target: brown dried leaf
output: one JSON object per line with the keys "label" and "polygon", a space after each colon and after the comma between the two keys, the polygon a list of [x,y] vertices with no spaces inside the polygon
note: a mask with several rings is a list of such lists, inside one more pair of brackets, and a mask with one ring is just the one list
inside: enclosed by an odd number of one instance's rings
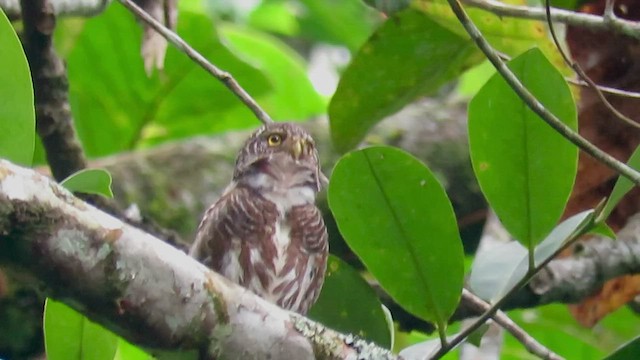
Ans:
{"label": "brown dried leaf", "polygon": [[640,275],[620,277],[607,282],[603,287],[599,293],[585,300],[581,303],[576,305],[570,305],[569,309],[578,322],[585,327],[592,327],[605,316],[634,299],[640,292]]}
{"label": "brown dried leaf", "polygon": [[[145,70],[149,77],[154,69],[163,70],[165,56],[168,43],[164,37],[153,29],[152,27],[145,23],[143,26],[143,36],[141,48],[141,54],[143,58]],[[154,19],[159,21],[170,29],[175,31],[177,24],[177,17],[178,13],[177,6],[177,0],[134,0],[141,8],[151,15]]]}

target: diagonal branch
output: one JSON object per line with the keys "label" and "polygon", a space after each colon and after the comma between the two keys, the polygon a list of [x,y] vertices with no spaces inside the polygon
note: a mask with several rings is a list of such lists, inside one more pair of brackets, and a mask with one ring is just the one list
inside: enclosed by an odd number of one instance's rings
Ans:
{"label": "diagonal branch", "polygon": [[[612,31],[640,39],[640,23],[623,19],[616,17],[611,18],[559,9],[555,8],[551,8],[550,14],[553,21],[575,26],[583,27],[595,30],[607,30]],[[546,20],[545,8],[541,7],[534,7],[511,5],[495,0],[461,0],[467,5],[474,7],[483,9],[499,16],[522,18],[544,21]]]}
{"label": "diagonal branch", "polygon": [[[527,333],[513,321],[502,311],[498,310],[492,317],[493,320],[513,336],[531,353],[543,359],[556,360],[562,360],[563,358],[542,345],[537,340]],[[466,289],[463,289],[462,297],[465,302],[476,309],[479,312],[485,312],[489,309],[491,305],[487,303]]]}
{"label": "diagonal branch", "polygon": [[66,303],[131,341],[157,352],[164,350],[197,351],[202,359],[399,359],[388,351],[349,335],[343,335],[296,314],[278,308],[208,269],[183,253],[155,238],[116,219],[81,201],[48,178],[0,159],[0,262],[20,267],[40,280],[46,288],[47,294]]}
{"label": "diagonal branch", "polygon": [[240,85],[231,74],[218,68],[210,62],[174,32],[170,30],[130,0],[119,0],[122,4],[139,18],[158,32],[179,50],[185,54],[213,76],[220,81],[242,102],[253,112],[258,120],[265,124],[273,121],[270,117],[248,93]]}

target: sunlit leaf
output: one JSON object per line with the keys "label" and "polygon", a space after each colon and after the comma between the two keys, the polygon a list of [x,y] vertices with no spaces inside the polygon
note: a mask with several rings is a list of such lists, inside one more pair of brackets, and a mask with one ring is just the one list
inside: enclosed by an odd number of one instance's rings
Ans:
{"label": "sunlit leaf", "polygon": [[29,68],[22,46],[11,24],[0,8],[0,42],[1,46],[0,67],[0,157],[19,164],[30,166],[33,158],[35,135],[35,119],[33,90]]}
{"label": "sunlit leaf", "polygon": [[[573,72],[562,58],[555,45],[548,34],[545,22],[535,20],[499,16],[485,10],[470,7],[465,9],[469,16],[489,43],[499,51],[510,56],[515,56],[535,46],[539,48],[557,69],[567,75]],[[467,32],[451,9],[446,0],[418,0],[411,3],[414,7],[436,22],[461,36],[468,37]],[[516,5],[528,5],[528,0],[505,0],[501,2]]]}
{"label": "sunlit leaf", "polygon": [[89,320],[64,304],[47,298],[45,306],[44,324],[45,346],[48,360],[113,360],[118,344],[118,339],[116,335]]}
{"label": "sunlit leaf", "polygon": [[611,239],[615,239],[617,238],[615,233],[607,224],[603,222],[599,222],[594,225],[592,229],[590,229],[589,233],[593,234],[600,235],[607,237]]}
{"label": "sunlit leaf", "polygon": [[[527,248],[532,249],[550,232],[562,215],[576,176],[578,149],[549,126],[527,107],[500,75],[495,74],[474,97],[469,106],[469,135],[472,164],[483,193],[507,230]],[[531,49],[510,62],[509,66],[521,81],[542,104],[568,126],[575,130],[577,126],[576,109],[569,88],[564,79],[538,49]]]}
{"label": "sunlit leaf", "polygon": [[444,329],[460,298],[463,276],[463,251],[453,210],[444,190],[430,171],[417,159],[398,149],[387,147],[373,147],[349,153],[342,157],[334,169],[328,193],[329,204],[340,230],[346,241],[384,288],[395,301],[410,312],[424,319],[434,322]]}
{"label": "sunlit leaf", "polygon": [[277,39],[257,31],[230,25],[219,27],[220,34],[226,40],[229,47],[237,56],[259,69],[263,70],[264,74],[272,87],[272,91],[267,95],[261,97],[261,101],[267,112],[276,120],[305,120],[325,112],[325,103],[313,87],[308,77],[304,64],[304,60],[291,49]]}
{"label": "sunlit leaf", "polygon": [[[634,312],[628,308],[624,307],[603,319],[596,328],[585,328],[576,322],[564,304],[553,304],[530,309],[516,310],[509,311],[508,316],[516,322],[530,335],[542,344],[566,359],[595,360],[601,360],[605,356],[632,339],[636,335],[640,333],[640,325]],[[540,359],[529,355],[520,342],[507,334],[500,360]],[[624,359],[634,359],[637,357],[629,357]]]}
{"label": "sunlit leaf", "polygon": [[372,30],[379,17],[374,16],[374,11],[368,11],[367,7],[363,4],[361,0],[299,0],[305,11],[300,12],[300,21],[301,35],[307,38],[313,39],[317,41],[345,46],[353,51],[360,47],[371,33]]}
{"label": "sunlit leaf", "polygon": [[522,260],[527,258],[527,250],[518,242],[513,241],[497,245],[478,254],[473,263],[470,277],[469,284],[474,294],[486,301],[496,298],[507,282],[512,274],[518,267]]}
{"label": "sunlit leaf", "polygon": [[[517,242],[510,242],[496,247],[478,255],[473,265],[471,276],[469,280],[470,285],[475,294],[488,301],[497,301],[515,286],[529,271],[528,251]],[[553,256],[574,234],[582,234],[593,222],[594,210],[588,210],[568,218],[556,227],[534,250],[534,260],[536,266]]]}
{"label": "sunlit leaf", "polygon": [[117,349],[113,359],[116,360],[151,360],[152,358],[151,356],[141,349],[135,346],[120,338],[118,340]]}
{"label": "sunlit leaf", "polygon": [[111,188],[112,179],[108,171],[101,169],[85,169],[72,174],[61,182],[61,185],[73,192],[78,192],[102,195],[109,198],[113,198],[113,194]]}
{"label": "sunlit leaf", "polygon": [[614,352],[606,357],[605,356],[605,360],[624,360],[635,359],[640,358],[640,336],[630,341],[619,348]]}
{"label": "sunlit leaf", "polygon": [[346,151],[358,144],[370,128],[385,117],[399,110],[419,96],[435,92],[445,83],[452,80],[466,68],[480,61],[476,47],[471,41],[443,27],[419,11],[407,9],[392,16],[378,29],[360,49],[344,72],[329,107],[329,111],[332,139],[336,148],[341,151]]}
{"label": "sunlit leaf", "polygon": [[374,342],[386,348],[391,348],[391,335],[381,303],[373,290],[357,271],[338,258],[331,255],[328,260],[326,278],[321,294],[317,302],[309,311],[309,317],[320,322],[325,325],[342,332],[355,334],[363,338]]}
{"label": "sunlit leaf", "polygon": [[263,1],[249,14],[249,24],[253,27],[289,36],[293,35],[299,32],[299,24],[294,14],[295,10],[290,2],[278,1]]}

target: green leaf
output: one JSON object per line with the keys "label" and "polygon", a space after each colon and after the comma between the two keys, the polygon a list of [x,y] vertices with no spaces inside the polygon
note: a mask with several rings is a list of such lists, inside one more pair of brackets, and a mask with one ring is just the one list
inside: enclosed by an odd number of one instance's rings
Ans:
{"label": "green leaf", "polygon": [[353,51],[362,45],[370,34],[375,24],[379,22],[380,18],[376,12],[367,8],[360,0],[300,0],[298,5],[302,5],[304,11],[298,11],[300,18],[301,35],[305,37],[320,42],[343,45]]}
{"label": "green leaf", "polygon": [[483,337],[487,332],[489,329],[489,325],[488,323],[484,323],[470,334],[467,338],[465,342],[473,345],[477,347],[480,347],[481,341]]}
{"label": "green leaf", "polygon": [[299,32],[299,24],[294,14],[295,12],[293,4],[289,2],[279,1],[271,1],[267,0],[261,2],[249,15],[248,23],[253,27],[289,36],[293,36]]}
{"label": "green leaf", "polygon": [[257,68],[262,70],[273,88],[271,93],[261,98],[265,108],[274,120],[306,120],[313,116],[324,113],[325,103],[313,87],[307,75],[303,59],[278,39],[257,31],[228,24],[219,28],[220,34],[226,41],[229,48],[233,51],[235,55]]}
{"label": "green leaf", "polygon": [[635,359],[640,358],[640,336],[635,338],[618,349],[613,353],[604,358],[606,360],[624,360]]}
{"label": "green leaf", "polygon": [[45,346],[48,360],[113,360],[119,339],[111,332],[90,321],[85,317],[62,303],[48,299],[45,304],[44,324]]}
{"label": "green leaf", "polygon": [[[472,100],[469,106],[469,128],[470,150],[473,167],[483,193],[507,230],[529,249],[533,249],[549,232],[559,220],[572,189],[577,169],[578,149],[549,126],[525,105],[499,74],[495,74]],[[576,109],[568,86],[563,77],[548,61],[538,49],[531,49],[510,62],[509,66],[521,81],[544,106],[572,129],[577,129]]]}
{"label": "green leaf", "polygon": [[2,54],[0,58],[0,157],[4,158],[16,163],[28,166],[32,165],[35,136],[35,116],[33,90],[29,68],[22,46],[11,24],[2,10],[0,8],[0,44],[2,44]]}
{"label": "green leaf", "polygon": [[330,255],[328,260],[326,277],[321,294],[316,304],[310,309],[309,317],[322,323],[338,331],[357,335],[386,348],[391,348],[391,335],[382,306],[374,291],[362,277],[359,273],[337,257]]}
{"label": "green leaf", "polygon": [[73,192],[80,192],[84,193],[102,195],[109,198],[114,197],[111,189],[112,179],[108,171],[101,169],[83,169],[71,175],[62,181],[61,185]]}
{"label": "green leaf", "polygon": [[[471,287],[475,294],[487,301],[495,302],[502,297],[516,285],[529,271],[529,259],[528,252],[518,242],[509,242],[478,255],[474,263],[469,281]],[[568,218],[556,227],[534,250],[534,265],[537,266],[552,256],[575,234],[581,234],[593,224],[594,210],[587,210]]]}
{"label": "green leaf", "polygon": [[474,294],[486,301],[498,298],[500,293],[509,279],[512,273],[514,273],[523,259],[527,260],[527,250],[519,243],[515,241],[497,245],[485,251],[480,252],[476,257],[473,263],[469,283],[470,287]]}
{"label": "green leaf", "polygon": [[[607,343],[612,340],[610,331],[599,326],[597,331],[580,326],[567,310],[567,304],[555,304],[522,310],[510,311],[507,315],[519,325],[530,335],[542,344],[566,359],[595,360],[600,359],[603,354],[602,348],[607,348]],[[528,353],[520,341],[507,334],[503,350],[499,360],[530,360],[541,359]]]}
{"label": "green leaf", "polygon": [[458,84],[456,89],[459,94],[466,97],[473,97],[491,77],[495,73],[495,69],[491,63],[487,60],[467,71],[459,77]]}
{"label": "green leaf", "polygon": [[[510,56],[515,56],[533,47],[539,47],[548,59],[562,72],[567,75],[572,74],[572,70],[565,62],[553,42],[548,35],[545,22],[528,19],[521,19],[509,17],[503,17],[490,13],[483,9],[466,8],[469,16],[489,43],[499,51]],[[413,2],[412,6],[421,11],[432,20],[463,37],[468,38],[468,34],[455,15],[446,0],[418,0]],[[528,0],[506,0],[502,2],[517,5],[528,5]]]}
{"label": "green leaf", "polygon": [[116,360],[149,360],[153,358],[150,355],[138,347],[129,343],[120,337],[118,340],[117,349],[113,359]]}
{"label": "green leaf", "polygon": [[[602,211],[598,216],[597,223],[606,220],[620,201],[635,185],[630,180],[623,176],[619,176],[613,189]],[[635,169],[640,169],[640,145],[634,151],[627,162],[627,165]]]}
{"label": "green leaf", "polygon": [[341,233],[349,245],[393,299],[405,309],[415,315],[438,324],[440,330],[444,331],[448,319],[456,308],[461,292],[463,280],[463,251],[453,210],[444,190],[430,171],[417,159],[398,149],[387,147],[373,147],[348,153],[340,159],[333,172],[328,192],[329,204]]}
{"label": "green leaf", "polygon": [[615,233],[606,223],[602,222],[596,222],[594,226],[589,230],[589,233],[592,234],[604,236],[609,238],[613,240],[615,240],[617,237]]}
{"label": "green leaf", "polygon": [[[168,47],[164,70],[149,78],[145,73],[140,54],[141,28],[130,13],[121,4],[113,4],[101,15],[87,20],[68,57],[70,100],[78,133],[88,155],[94,157],[189,136],[250,127],[259,124],[251,112],[222,84],[184,54],[172,46]],[[222,44],[210,19],[200,13],[181,12],[177,32],[196,49],[222,69],[230,72],[260,104],[262,96],[271,96],[272,87],[261,71],[239,59]],[[87,59],[100,59],[100,61],[87,61]]]}
{"label": "green leaf", "polygon": [[420,96],[436,92],[445,83],[452,80],[466,68],[481,60],[474,45],[469,39],[454,33],[438,24],[422,13],[412,9],[406,9],[390,17],[360,49],[344,72],[329,107],[329,111],[332,139],[336,148],[341,151],[346,151],[359,143],[370,128],[385,117],[397,111]]}

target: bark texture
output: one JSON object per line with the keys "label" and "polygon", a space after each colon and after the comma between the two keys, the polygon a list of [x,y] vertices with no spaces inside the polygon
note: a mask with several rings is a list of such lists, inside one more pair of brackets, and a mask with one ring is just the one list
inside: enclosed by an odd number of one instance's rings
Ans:
{"label": "bark texture", "polygon": [[249,291],[231,283],[171,246],[83,202],[44,176],[0,159],[0,262],[22,268],[42,282],[49,296],[59,299],[133,342],[148,348],[155,353],[172,350],[193,351],[202,359],[397,359],[394,355],[385,350],[350,336],[337,333],[298,315],[283,310],[261,299]]}

